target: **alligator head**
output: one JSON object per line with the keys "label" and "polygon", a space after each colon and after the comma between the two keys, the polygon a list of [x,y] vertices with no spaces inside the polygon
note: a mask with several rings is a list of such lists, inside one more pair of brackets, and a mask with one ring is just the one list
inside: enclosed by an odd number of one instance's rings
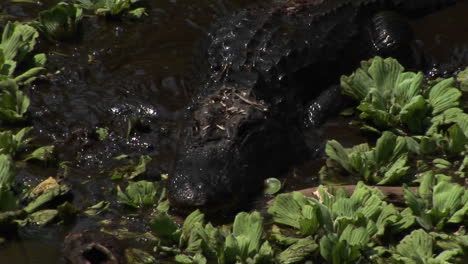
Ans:
{"label": "alligator head", "polygon": [[284,169],[289,166],[290,155],[285,154],[286,149],[291,148],[287,126],[270,116],[270,110],[264,102],[256,100],[254,96],[248,92],[232,87],[225,87],[216,91],[199,102],[193,114],[192,126],[188,129],[183,150],[175,163],[176,169],[168,184],[169,197],[173,205],[180,210],[207,207],[211,209],[222,208],[227,208],[238,205],[263,188],[263,181],[266,175],[276,176],[280,171],[278,164],[284,164]]}

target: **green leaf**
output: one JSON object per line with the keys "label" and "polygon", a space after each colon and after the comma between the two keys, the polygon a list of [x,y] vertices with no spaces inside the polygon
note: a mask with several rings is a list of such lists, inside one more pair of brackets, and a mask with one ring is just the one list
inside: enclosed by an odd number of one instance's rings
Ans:
{"label": "green leaf", "polygon": [[25,72],[21,74],[14,78],[15,81],[19,84],[28,84],[35,80],[37,76],[44,72],[45,72],[46,69],[43,67],[35,67],[29,69]]}
{"label": "green leaf", "polygon": [[35,212],[31,214],[27,217],[26,221],[30,223],[33,223],[40,226],[45,225],[50,223],[56,219],[58,215],[58,210],[52,209],[45,209],[47,210],[43,210]]}
{"label": "green leaf", "polygon": [[434,116],[443,112],[451,108],[459,106],[459,100],[461,96],[461,92],[457,89],[453,88],[454,82],[454,78],[450,78],[441,81],[433,87],[431,89],[429,93],[429,97],[428,102],[432,105],[433,109],[432,114]]}
{"label": "green leaf", "polygon": [[302,215],[302,211],[301,207],[307,204],[305,197],[299,193],[294,193],[292,194],[281,194],[277,196],[271,205],[268,209],[268,213],[272,215],[275,222],[293,227],[299,229],[300,227],[299,219],[300,219]]}
{"label": "green leaf", "polygon": [[348,225],[341,234],[339,239],[342,240],[346,241],[349,245],[353,246],[357,246],[361,248],[365,246],[369,241],[369,235],[366,229],[367,228],[362,227],[356,228],[351,225]]}
{"label": "green leaf", "polygon": [[131,10],[127,12],[127,15],[131,18],[137,19],[141,19],[144,16],[148,16],[148,13],[147,13],[145,8],[138,8]]}
{"label": "green leaf", "polygon": [[126,249],[125,250],[125,255],[126,263],[131,264],[152,264],[157,263],[156,258],[153,257],[153,256],[146,252],[140,249],[134,248],[128,248]]}
{"label": "green leaf", "polygon": [[248,257],[252,257],[260,247],[260,239],[262,235],[263,231],[263,218],[259,212],[254,212],[250,214],[244,212],[240,212],[242,213],[237,214],[234,221],[232,234],[238,242],[241,254],[244,260]]}
{"label": "green leaf", "polygon": [[432,237],[423,230],[419,229],[414,231],[408,235],[398,244],[396,248],[396,252],[409,260],[413,259],[414,260],[421,260],[417,263],[429,263],[425,262],[432,257],[433,251],[433,242]]}
{"label": "green leaf", "polygon": [[271,195],[272,195],[280,191],[281,187],[281,182],[276,178],[269,178],[265,180],[265,185],[264,194]]}
{"label": "green leaf", "polygon": [[409,166],[405,166],[407,162],[407,155],[403,154],[404,155],[401,155],[399,159],[392,164],[388,170],[384,173],[384,177],[376,184],[381,185],[389,185],[396,184],[401,181],[401,180],[408,172],[410,168]]}
{"label": "green leaf", "polygon": [[30,103],[29,99],[23,92],[18,89],[16,82],[11,79],[0,80],[0,120],[8,121],[12,122],[17,121],[22,121],[25,119],[24,115],[28,108]]}
{"label": "green leaf", "polygon": [[15,170],[15,165],[10,155],[2,154],[0,154],[0,190],[3,189],[7,190],[11,188],[15,183],[15,179],[16,175]]}
{"label": "green leaf", "polygon": [[448,134],[449,132],[448,138],[449,142],[448,149],[450,152],[455,154],[460,153],[465,150],[468,144],[468,138],[464,133],[460,126],[456,124],[453,124],[448,130]]}
{"label": "green leaf", "polygon": [[448,222],[448,218],[452,216],[459,209],[465,205],[462,202],[462,198],[465,193],[464,187],[457,184],[442,181],[437,184],[434,188],[433,197],[433,208],[427,213],[433,218],[433,222],[437,224],[438,229],[442,228],[444,223]]}
{"label": "green leaf", "polygon": [[120,167],[113,170],[112,173],[111,179],[115,180],[118,179],[126,179],[130,180],[133,179],[146,171],[146,165],[152,160],[150,156],[144,155],[143,155],[139,157],[139,160],[137,164],[133,164],[133,161],[131,161],[131,164]]}
{"label": "green leaf", "polygon": [[47,204],[69,193],[70,190],[68,186],[64,185],[60,185],[46,190],[41,194],[34,200],[27,205],[24,209],[27,213],[31,213],[34,212],[43,207]]}
{"label": "green leaf", "polygon": [[325,151],[328,156],[332,159],[336,161],[344,168],[349,172],[351,172],[351,170],[349,166],[349,161],[348,154],[345,149],[341,146],[341,144],[334,140],[329,140],[326,145]]}
{"label": "green leaf", "polygon": [[416,133],[423,133],[427,127],[429,122],[428,114],[429,108],[425,99],[420,95],[411,98],[409,102],[405,105],[400,112],[400,120],[411,132]]}
{"label": "green leaf", "polygon": [[89,216],[95,216],[105,211],[107,211],[110,205],[110,203],[105,201],[100,201],[100,202],[94,205],[87,208],[83,213]]}
{"label": "green leaf", "polygon": [[431,218],[429,216],[426,212],[425,210],[427,206],[423,199],[422,199],[418,197],[413,193],[405,186],[404,187],[404,196],[406,203],[413,212],[416,217],[417,220],[420,225],[427,230],[429,230],[433,227]]}
{"label": "green leaf", "polygon": [[162,213],[153,218],[151,222],[150,227],[152,231],[153,232],[159,237],[167,240],[171,243],[177,243],[179,239],[179,236],[177,232],[177,224],[171,219],[167,213]]}
{"label": "green leaf", "polygon": [[38,21],[34,24],[39,30],[48,40],[53,41],[58,41],[67,40],[75,38],[78,34],[79,28],[82,18],[82,9],[71,3],[60,2],[53,7],[47,10],[40,12]]}
{"label": "green leaf", "polygon": [[46,54],[42,53],[38,54],[35,54],[33,58],[34,66],[39,67],[45,67],[47,61],[47,57]]}
{"label": "green leaf", "polygon": [[34,28],[25,24],[18,22],[8,22],[3,31],[2,38],[0,44],[0,49],[4,51],[5,60],[13,60],[19,62],[23,60],[26,54],[32,51],[36,43],[36,40],[39,34]]}
{"label": "green leaf", "polygon": [[468,92],[468,67],[466,67],[465,70],[459,72],[459,74],[457,76],[457,80],[460,84],[460,89],[465,92]]}
{"label": "green leaf", "polygon": [[309,256],[317,250],[319,246],[317,244],[314,239],[310,237],[306,237],[306,238],[298,240],[298,241],[279,254],[276,259],[281,264],[300,263]]}
{"label": "green leaf", "polygon": [[95,130],[98,135],[100,141],[101,139],[101,141],[105,139],[109,135],[109,131],[108,128],[99,128]]}
{"label": "green leaf", "polygon": [[27,155],[24,159],[24,161],[28,161],[29,160],[34,159],[42,161],[46,161],[51,159],[53,157],[54,147],[53,145],[48,145],[50,146],[43,146],[36,149],[31,153]]}
{"label": "green leaf", "polygon": [[155,205],[156,201],[156,196],[161,190],[159,183],[142,180],[137,182],[129,182],[129,183],[124,192],[117,185],[117,198],[118,202],[122,203],[135,208],[141,208],[145,206],[151,205]]}

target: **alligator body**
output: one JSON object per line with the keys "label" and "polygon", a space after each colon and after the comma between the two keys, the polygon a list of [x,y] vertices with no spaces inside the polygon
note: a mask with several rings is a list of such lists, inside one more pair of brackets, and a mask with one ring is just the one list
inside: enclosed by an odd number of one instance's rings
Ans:
{"label": "alligator body", "polygon": [[242,10],[218,22],[208,38],[209,44],[206,55],[208,70],[199,94],[189,111],[191,120],[186,130],[183,147],[175,164],[175,170],[168,184],[170,200],[177,207],[182,208],[227,206],[244,201],[255,194],[263,187],[263,181],[266,176],[277,177],[303,154],[300,124],[306,111],[306,102],[319,97],[314,109],[322,109],[321,100],[333,103],[332,95],[318,96],[338,79],[340,75],[352,71],[360,61],[375,55],[392,56],[402,59],[411,57],[412,31],[402,16],[409,17],[423,16],[457,1],[427,0],[290,0],[275,2],[271,5]]}

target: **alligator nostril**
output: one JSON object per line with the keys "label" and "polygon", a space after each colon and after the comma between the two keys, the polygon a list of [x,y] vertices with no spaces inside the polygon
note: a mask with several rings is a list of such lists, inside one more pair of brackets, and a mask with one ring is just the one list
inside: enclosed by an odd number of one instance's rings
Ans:
{"label": "alligator nostril", "polygon": [[178,180],[180,181],[172,183],[173,190],[168,193],[170,194],[169,198],[172,204],[178,207],[198,207],[205,206],[207,202],[206,186],[202,183],[198,182],[199,183],[192,184],[188,178],[183,177],[177,179],[185,179],[184,181]]}

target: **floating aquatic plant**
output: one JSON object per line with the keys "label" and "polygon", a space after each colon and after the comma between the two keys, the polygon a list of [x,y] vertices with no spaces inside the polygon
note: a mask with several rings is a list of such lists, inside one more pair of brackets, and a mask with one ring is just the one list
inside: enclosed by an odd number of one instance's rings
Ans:
{"label": "floating aquatic plant", "polygon": [[[232,228],[224,227],[217,228],[208,223],[205,226],[204,219],[204,215],[197,210],[188,216],[185,220],[183,226],[179,229],[175,223],[165,214],[161,214],[154,219],[151,225],[153,232],[162,239],[159,248],[161,250],[171,251],[176,254],[175,260],[179,263],[206,263],[207,260],[212,259],[221,264],[236,263],[249,263],[253,264],[258,263],[272,263],[273,259],[273,249],[268,242],[262,239],[264,225],[262,216],[257,212],[249,213],[239,213],[235,219]],[[169,245],[177,245],[179,249],[170,249]],[[184,253],[180,252],[182,249]]]}
{"label": "floating aquatic plant", "polygon": [[141,7],[133,8],[133,5],[141,1],[139,0],[76,0],[79,6],[84,9],[91,10],[97,15],[119,16],[125,13],[128,16],[134,18],[140,18],[146,14],[146,9]]}
{"label": "floating aquatic plant", "polygon": [[75,4],[62,2],[60,2],[51,8],[40,12],[38,20],[33,22],[32,25],[36,27],[44,37],[51,41],[59,41],[75,39],[79,36],[79,31],[83,14],[83,10]]}
{"label": "floating aquatic plant", "polygon": [[394,58],[386,58],[376,57],[368,61],[364,61],[359,69],[349,76],[341,76],[341,83],[344,93],[361,102],[357,108],[361,112],[360,118],[372,122],[364,127],[370,130],[377,131],[389,129],[397,133],[405,135],[409,133],[424,134],[431,123],[431,119],[436,117],[445,111],[460,106],[461,91],[454,87],[454,78],[445,79],[433,86],[428,88],[423,85],[423,73],[404,72],[404,68]]}

